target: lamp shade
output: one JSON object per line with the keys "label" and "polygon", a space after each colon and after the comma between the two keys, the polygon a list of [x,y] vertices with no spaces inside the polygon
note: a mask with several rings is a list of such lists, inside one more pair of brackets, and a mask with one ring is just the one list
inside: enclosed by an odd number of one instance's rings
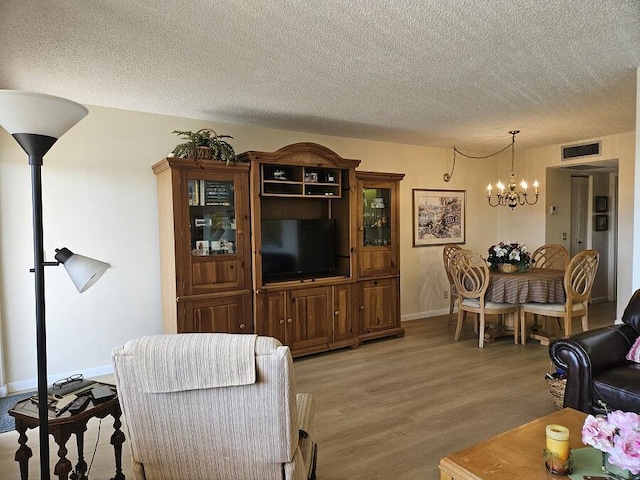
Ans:
{"label": "lamp shade", "polygon": [[220,239],[222,241],[235,241],[236,239],[236,233],[235,229],[226,229]]}
{"label": "lamp shade", "polygon": [[101,277],[110,266],[108,263],[97,260],[81,255],[75,254],[66,248],[56,249],[55,259],[63,264],[68,274],[79,292],[82,293],[88,289],[101,278]]}
{"label": "lamp shade", "polygon": [[31,134],[47,136],[58,139],[66,132],[88,114],[87,108],[80,104],[60,97],[33,92],[0,89],[0,125],[11,134]]}

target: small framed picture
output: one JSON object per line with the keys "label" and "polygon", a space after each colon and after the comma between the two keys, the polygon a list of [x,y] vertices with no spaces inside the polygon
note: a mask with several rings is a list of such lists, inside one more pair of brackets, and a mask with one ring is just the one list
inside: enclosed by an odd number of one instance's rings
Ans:
{"label": "small framed picture", "polygon": [[596,215],[595,217],[595,221],[594,226],[595,231],[607,231],[608,229],[608,216],[606,215]]}
{"label": "small framed picture", "polygon": [[603,213],[608,211],[608,197],[606,196],[595,196],[594,209],[595,212]]}

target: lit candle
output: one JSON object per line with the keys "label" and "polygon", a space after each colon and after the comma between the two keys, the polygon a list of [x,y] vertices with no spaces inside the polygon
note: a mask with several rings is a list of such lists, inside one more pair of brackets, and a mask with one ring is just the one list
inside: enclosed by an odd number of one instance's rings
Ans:
{"label": "lit candle", "polygon": [[487,187],[488,193],[487,197],[491,197],[492,193],[492,185],[489,183]]}
{"label": "lit candle", "polygon": [[523,178],[520,184],[525,194],[526,193],[528,186],[525,180]]}
{"label": "lit candle", "polygon": [[535,189],[535,193],[538,194],[538,188],[539,184],[537,180],[538,179],[536,179],[533,184],[533,185]]}
{"label": "lit candle", "polygon": [[504,193],[504,188],[505,188],[501,181],[499,180],[496,186],[499,189],[501,194]]}
{"label": "lit candle", "polygon": [[551,424],[546,426],[546,448],[550,457],[552,457],[547,459],[547,468],[553,473],[566,474],[569,470],[569,457],[570,453],[569,442],[569,429],[564,426],[556,424]]}

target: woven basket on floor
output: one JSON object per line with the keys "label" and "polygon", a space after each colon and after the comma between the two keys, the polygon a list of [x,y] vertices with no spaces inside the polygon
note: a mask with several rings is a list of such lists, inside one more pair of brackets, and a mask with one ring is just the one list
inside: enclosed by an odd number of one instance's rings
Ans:
{"label": "woven basket on floor", "polygon": [[558,410],[563,408],[565,390],[566,388],[566,377],[561,379],[546,379],[547,383],[555,405]]}

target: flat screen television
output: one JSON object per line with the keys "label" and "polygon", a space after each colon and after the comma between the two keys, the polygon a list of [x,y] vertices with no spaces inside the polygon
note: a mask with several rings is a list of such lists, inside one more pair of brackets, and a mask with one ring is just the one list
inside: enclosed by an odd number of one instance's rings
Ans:
{"label": "flat screen television", "polygon": [[334,219],[283,219],[279,220],[262,220],[261,225],[262,245],[261,243],[263,281],[267,282],[330,276],[335,274],[336,264],[336,225]]}

